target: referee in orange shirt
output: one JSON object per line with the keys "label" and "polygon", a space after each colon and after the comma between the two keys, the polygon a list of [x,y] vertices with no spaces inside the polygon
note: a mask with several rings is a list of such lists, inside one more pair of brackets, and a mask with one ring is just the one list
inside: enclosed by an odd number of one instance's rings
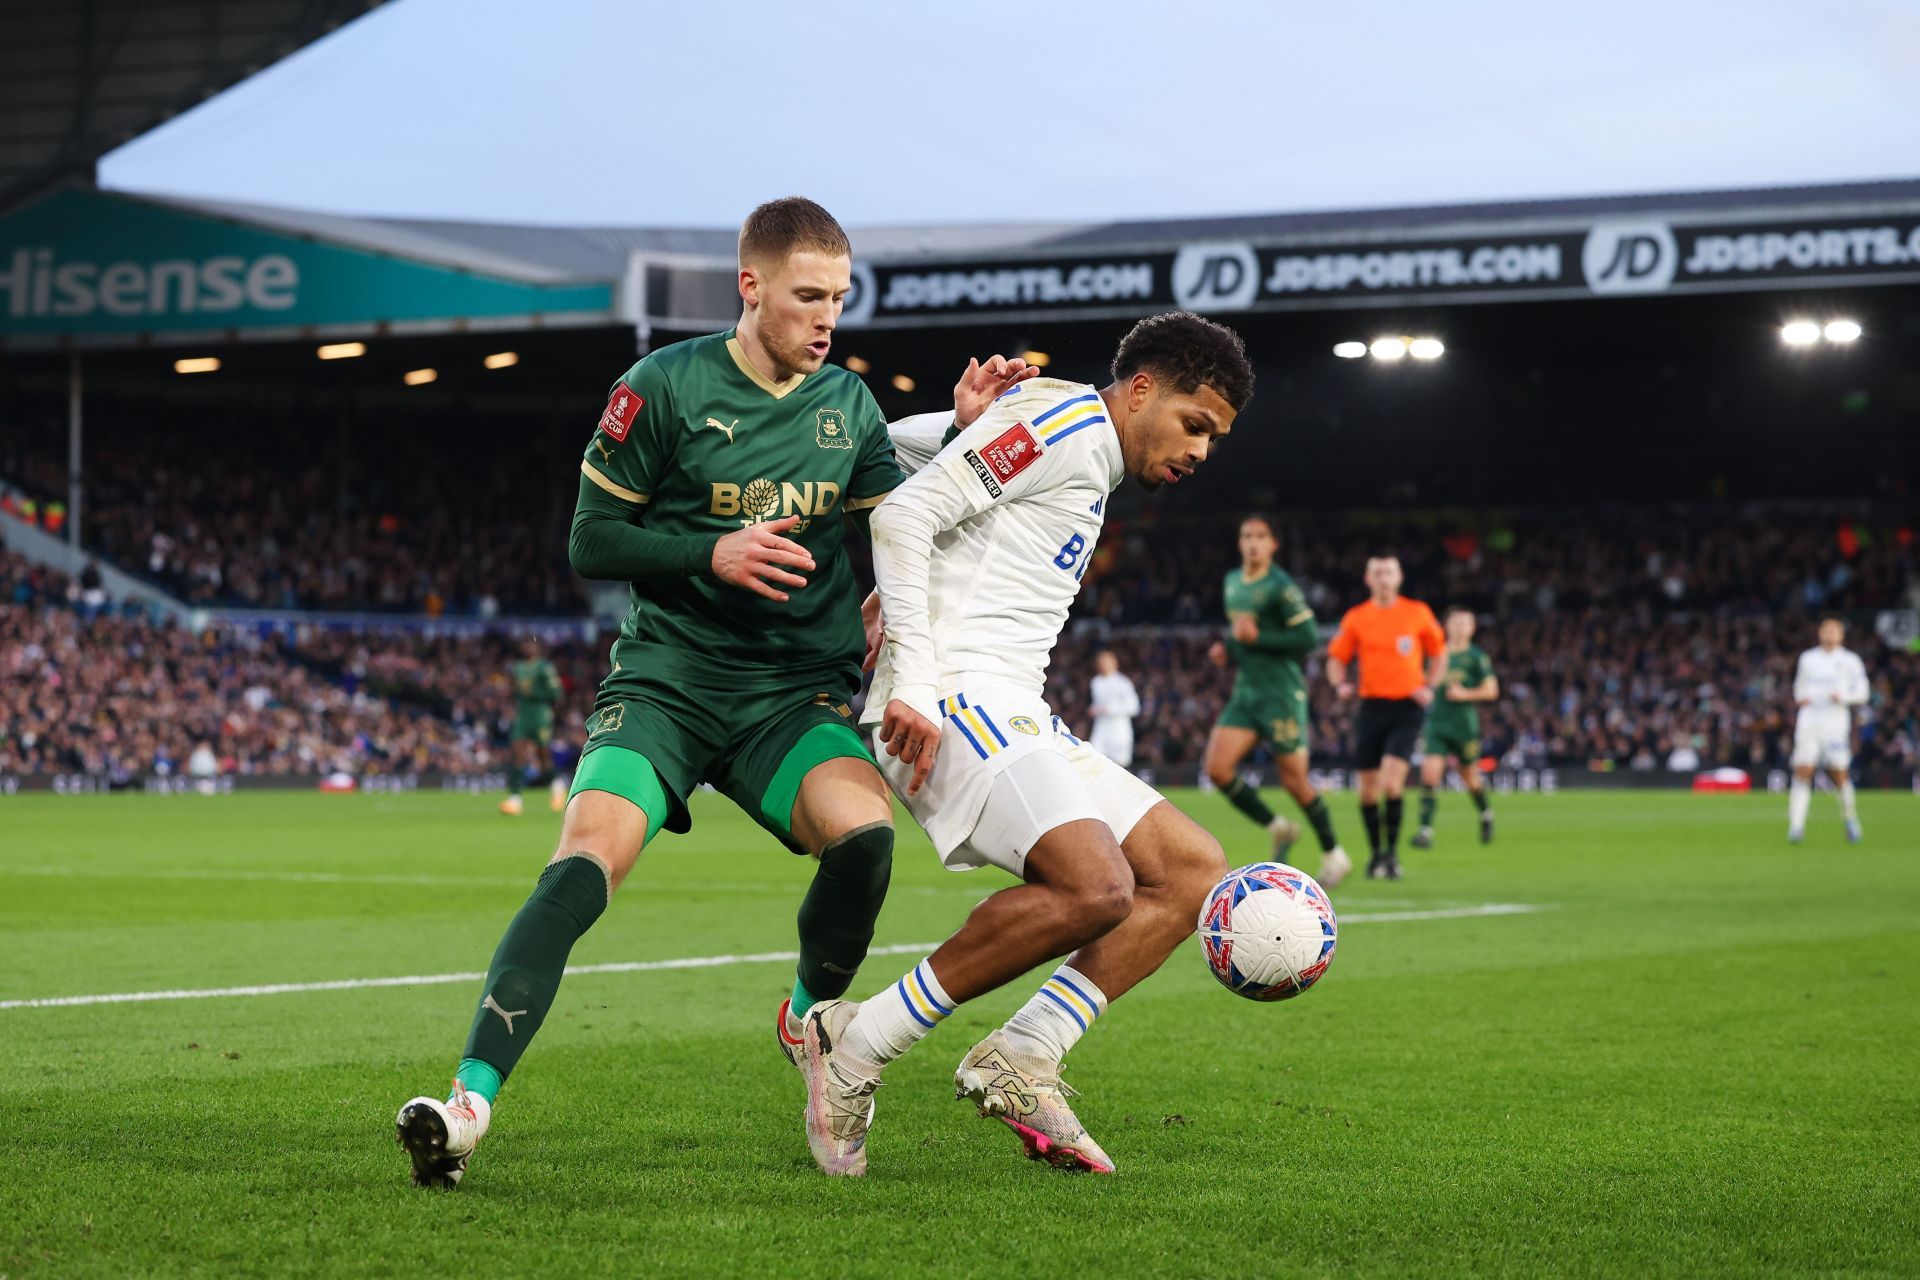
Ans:
{"label": "referee in orange shirt", "polygon": [[[1397,843],[1402,821],[1404,786],[1428,706],[1446,677],[1445,634],[1428,605],[1399,596],[1403,575],[1397,556],[1385,554],[1369,558],[1364,575],[1372,599],[1347,611],[1328,650],[1327,676],[1342,700],[1356,693],[1349,677],[1352,662],[1358,660],[1361,705],[1355,723],[1355,749],[1362,817],[1372,846],[1368,878],[1400,878]],[[1381,807],[1382,792],[1385,798],[1384,839]]]}

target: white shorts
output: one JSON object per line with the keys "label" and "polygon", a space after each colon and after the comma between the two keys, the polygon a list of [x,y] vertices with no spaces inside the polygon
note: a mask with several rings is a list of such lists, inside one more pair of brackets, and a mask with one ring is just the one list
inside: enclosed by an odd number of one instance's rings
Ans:
{"label": "white shorts", "polygon": [[1844,771],[1851,767],[1851,725],[1849,716],[1803,709],[1797,718],[1790,762],[1793,767],[1813,767]]}
{"label": "white shorts", "polygon": [[1088,742],[1098,752],[1123,768],[1130,768],[1134,745],[1134,736],[1132,726],[1125,722],[1115,725],[1106,725],[1096,721]]}
{"label": "white shorts", "polygon": [[1028,851],[1047,832],[1070,821],[1088,819],[1106,822],[1117,841],[1123,841],[1146,812],[1163,799],[1159,793],[1073,735],[1042,700],[986,690],[978,699],[957,691],[940,700],[942,734],[934,768],[917,796],[906,794],[914,766],[887,754],[876,729],[872,741],[884,778],[928,834],[943,864],[956,872],[994,865],[1020,877]]}

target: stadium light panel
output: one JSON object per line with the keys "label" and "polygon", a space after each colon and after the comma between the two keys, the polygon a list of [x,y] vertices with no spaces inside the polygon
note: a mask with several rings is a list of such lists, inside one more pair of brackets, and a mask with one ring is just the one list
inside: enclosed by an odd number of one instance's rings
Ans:
{"label": "stadium light panel", "polygon": [[1048,352],[1034,350],[1029,350],[1021,353],[1021,358],[1025,360],[1028,365],[1039,368],[1045,368],[1050,364],[1051,358]]}
{"label": "stadium light panel", "polygon": [[1354,341],[1344,341],[1335,344],[1332,349],[1334,356],[1344,359],[1355,359],[1365,357],[1369,351],[1366,342]]}
{"label": "stadium light panel", "polygon": [[1791,346],[1804,346],[1817,342],[1821,335],[1821,326],[1811,320],[1796,320],[1785,323],[1780,330],[1780,339]]}
{"label": "stadium light panel", "polygon": [[520,358],[516,352],[507,351],[488,354],[483,361],[484,367],[489,370],[496,370],[512,367],[518,364]]}
{"label": "stadium light panel", "polygon": [[871,371],[871,363],[859,355],[848,355],[845,361],[845,367],[852,372],[863,375]]}
{"label": "stadium light panel", "polygon": [[437,380],[437,370],[430,368],[424,368],[406,372],[403,376],[403,382],[408,386],[416,386],[428,384]]}
{"label": "stadium light panel", "polygon": [[1421,360],[1434,360],[1444,354],[1444,345],[1440,340],[1430,337],[1420,337],[1412,340],[1408,345],[1408,352],[1413,358]]}
{"label": "stadium light panel", "polygon": [[1822,334],[1829,343],[1843,344],[1855,341],[1862,336],[1862,326],[1856,321],[1849,319],[1836,319],[1826,323]]}
{"label": "stadium light panel", "polygon": [[1387,361],[1396,361],[1405,357],[1408,352],[1407,341],[1398,337],[1384,337],[1374,340],[1369,349],[1370,353],[1375,359]]}
{"label": "stadium light panel", "polygon": [[356,341],[342,343],[326,344],[319,346],[316,353],[318,358],[323,361],[363,357],[367,351],[366,344]]}
{"label": "stadium light panel", "polygon": [[222,366],[219,357],[207,357],[183,358],[174,361],[174,369],[177,374],[194,374],[215,372]]}
{"label": "stadium light panel", "polygon": [[896,374],[891,380],[891,385],[896,389],[904,393],[910,393],[914,391],[917,384],[913,378],[904,374]]}

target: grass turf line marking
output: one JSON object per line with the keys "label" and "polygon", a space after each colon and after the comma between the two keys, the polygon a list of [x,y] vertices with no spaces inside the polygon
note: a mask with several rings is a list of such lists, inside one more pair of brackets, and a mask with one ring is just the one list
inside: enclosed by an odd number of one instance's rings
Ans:
{"label": "grass turf line marking", "polygon": [[[373,988],[438,985],[484,980],[484,971],[351,979],[316,982],[271,984],[211,989],[184,989],[23,999],[0,1000],[0,1010],[274,995]],[[587,965],[566,967],[565,976],[681,970],[794,961],[800,957],[796,950]],[[1342,926],[1368,922],[1398,922],[1517,915],[1542,910],[1539,904],[1489,903],[1471,907],[1418,911],[1380,912],[1345,916],[1340,922]],[[929,953],[941,944],[934,942],[876,947],[867,952],[870,957]]]}

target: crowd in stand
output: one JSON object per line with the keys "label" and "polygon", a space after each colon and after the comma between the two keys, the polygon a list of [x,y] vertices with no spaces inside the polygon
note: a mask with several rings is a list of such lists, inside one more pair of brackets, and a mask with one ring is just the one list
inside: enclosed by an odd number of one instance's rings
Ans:
{"label": "crowd in stand", "polygon": [[[1440,609],[1462,603],[1480,618],[1478,642],[1491,656],[1502,681],[1502,698],[1481,712],[1487,753],[1511,765],[1686,770],[1723,764],[1759,769],[1784,766],[1791,743],[1793,667],[1823,611],[1837,610],[1854,622],[1848,638],[1874,679],[1873,703],[1859,715],[1857,760],[1868,773],[1920,765],[1920,666],[1904,630],[1884,638],[1872,628],[1879,613],[1916,607],[1913,530],[1896,522],[1859,520],[1833,511],[1774,508],[1717,512],[1565,512],[1532,520],[1492,521],[1473,533],[1443,523],[1283,528],[1280,562],[1300,580],[1327,638],[1345,609],[1366,596],[1359,575],[1371,550],[1395,550],[1406,568],[1406,593]],[[1048,695],[1075,723],[1084,723],[1092,654],[1109,642],[1142,694],[1135,758],[1146,767],[1184,766],[1197,759],[1232,679],[1205,659],[1220,617],[1222,575],[1237,565],[1233,523],[1196,527],[1141,525],[1110,532],[1114,566],[1083,586],[1078,627],[1055,653]],[[1342,764],[1354,708],[1337,700],[1311,661],[1315,756]]]}
{"label": "crowd in stand", "polygon": [[341,682],[273,645],[233,634],[198,632],[140,610],[116,607],[79,581],[0,551],[0,775],[84,773],[119,784],[148,776],[211,777],[223,774],[399,774],[434,768],[474,772],[500,768],[504,755],[483,731]]}
{"label": "crowd in stand", "polygon": [[[1876,687],[1858,735],[1865,770],[1920,765],[1920,664],[1901,635],[1874,635],[1876,616],[1915,607],[1914,531],[1893,514],[1774,507],[1569,510],[1545,514],[1279,520],[1279,563],[1299,579],[1328,637],[1344,609],[1365,597],[1359,574],[1370,550],[1397,551],[1411,597],[1474,609],[1504,692],[1483,714],[1487,751],[1510,764],[1649,769],[1782,765],[1790,736],[1792,666],[1822,610],[1843,611]],[[515,656],[509,638],[303,628],[291,643],[189,633],[106,609],[99,587],[8,562],[0,666],[7,720],[0,770],[178,768],[203,740],[236,772],[498,767],[501,728],[512,715],[504,671]],[[301,465],[277,449],[201,451],[190,464],[156,464],[149,453],[104,451],[89,471],[88,539],[115,561],[198,602],[418,612],[580,613],[583,598],[564,561],[565,509],[530,510],[511,467],[432,440],[424,451],[398,441],[376,464],[335,456]],[[1176,780],[1196,763],[1233,678],[1206,658],[1221,627],[1221,579],[1237,565],[1235,512],[1189,521],[1153,517],[1112,517],[1052,667],[1048,696],[1083,730],[1092,653],[1110,642],[1142,693],[1136,760]],[[572,643],[554,651],[569,692],[555,719],[562,740],[589,708],[603,649]],[[1340,764],[1351,714],[1316,677],[1312,708],[1315,755]],[[50,481],[29,449],[15,478]]]}

